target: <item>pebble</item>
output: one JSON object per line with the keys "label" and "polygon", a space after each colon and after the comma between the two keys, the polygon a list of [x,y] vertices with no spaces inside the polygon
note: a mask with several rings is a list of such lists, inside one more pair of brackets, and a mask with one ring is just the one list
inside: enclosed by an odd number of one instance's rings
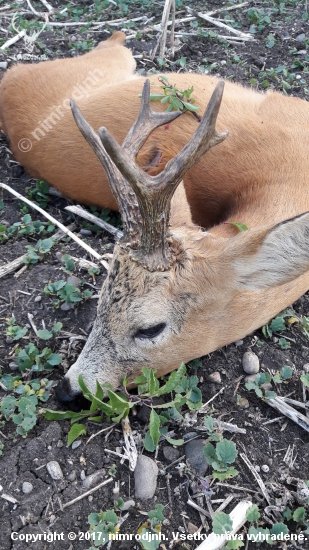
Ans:
{"label": "pebble", "polygon": [[58,462],[56,461],[51,461],[47,463],[46,467],[48,472],[52,478],[52,479],[56,480],[60,480],[63,479],[63,474],[60,466]]}
{"label": "pebble", "polygon": [[32,492],[33,490],[33,485],[29,482],[23,482],[22,486],[22,490],[24,494],[28,494]]}
{"label": "pebble", "polygon": [[260,466],[259,465],[255,465],[254,468],[256,471],[256,472],[260,472]]}
{"label": "pebble", "polygon": [[137,499],[145,500],[149,499],[153,497],[155,493],[157,485],[158,468],[155,462],[150,458],[144,455],[139,455],[137,461],[136,467],[134,472],[135,486],[135,495]]}
{"label": "pebble", "polygon": [[40,302],[42,300],[42,296],[39,295],[35,297],[34,302]]}
{"label": "pebble", "polygon": [[236,347],[241,347],[243,345],[244,341],[243,340],[239,340],[235,342]]}
{"label": "pebble", "polygon": [[79,233],[84,236],[91,236],[92,234],[93,233],[89,230],[85,229],[81,229]]}
{"label": "pebble", "polygon": [[0,62],[0,69],[7,69],[8,63],[6,62]]}
{"label": "pebble", "polygon": [[261,469],[264,473],[268,473],[269,471],[269,466],[267,465],[263,465],[262,464]]}
{"label": "pebble", "polygon": [[13,361],[9,363],[9,366],[10,370],[15,371],[19,369],[17,368],[19,368],[17,363]]}
{"label": "pebble", "polygon": [[189,521],[187,525],[188,529],[188,532],[193,535],[195,533],[198,531],[198,527],[192,523],[190,522]]}
{"label": "pebble", "polygon": [[309,373],[309,364],[308,363],[304,365],[303,368],[303,369],[305,373]]}
{"label": "pebble", "polygon": [[76,471],[74,470],[67,476],[68,480],[72,482],[76,480]]}
{"label": "pebble", "polygon": [[179,450],[174,448],[170,446],[166,446],[164,447],[163,448],[163,454],[166,461],[169,464],[173,462],[179,458],[180,454]]}
{"label": "pebble", "polygon": [[72,275],[67,278],[67,283],[69,283],[75,285],[77,287],[79,286],[81,282],[80,278],[79,278],[76,276]]}
{"label": "pebble", "polygon": [[205,475],[208,465],[206,458],[203,451],[204,445],[204,441],[201,439],[194,439],[185,444],[185,452],[186,458],[192,468],[196,470],[201,476]]}
{"label": "pebble", "polygon": [[135,501],[133,500],[127,500],[129,501],[125,501],[121,509],[122,511],[126,511],[130,509],[130,508],[134,508],[135,506]]}
{"label": "pebble", "polygon": [[75,440],[72,444],[71,446],[72,450],[73,450],[77,448],[81,445],[82,441],[80,440]]}
{"label": "pebble", "polygon": [[256,374],[258,373],[260,368],[258,356],[253,352],[249,351],[244,353],[242,362],[243,366],[243,370],[248,374]]}
{"label": "pebble", "polygon": [[99,483],[104,477],[106,473],[106,469],[101,469],[86,477],[85,478],[82,483],[83,488],[88,489],[89,489]]}
{"label": "pebble", "polygon": [[245,409],[250,407],[248,399],[244,398],[241,398],[237,404],[238,405],[240,409]]}
{"label": "pebble", "polygon": [[222,383],[221,378],[221,376],[219,372],[217,371],[212,373],[206,377],[207,381],[217,384],[221,384]]}
{"label": "pebble", "polygon": [[61,304],[60,309],[63,311],[69,311],[71,309],[71,305],[65,302],[66,303]]}

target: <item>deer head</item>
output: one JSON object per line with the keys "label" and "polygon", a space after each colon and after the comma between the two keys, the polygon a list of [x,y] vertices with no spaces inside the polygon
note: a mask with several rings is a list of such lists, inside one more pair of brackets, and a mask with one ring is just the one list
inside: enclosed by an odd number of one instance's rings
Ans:
{"label": "deer head", "polygon": [[[308,214],[296,218],[287,223],[247,231],[232,238],[215,237],[192,224],[183,186],[181,182],[185,173],[203,154],[226,138],[227,132],[217,134],[215,126],[224,88],[222,81],[217,85],[202,119],[195,133],[178,155],[169,162],[161,173],[152,177],[143,172],[135,162],[136,155],[153,129],[174,119],[182,113],[153,112],[149,106],[149,81],[145,82],[140,113],[121,147],[105,128],[99,128],[99,137],[86,121],[73,101],[72,112],[79,129],[98,157],[107,172],[111,188],[119,206],[124,226],[124,237],[116,245],[108,274],[101,291],[96,320],[88,340],[78,360],[71,367],[57,389],[58,398],[62,401],[72,401],[80,391],[77,378],[81,373],[89,388],[94,392],[96,380],[117,387],[124,376],[132,379],[139,374],[143,365],[156,369],[161,376],[177,368],[180,364],[210,352],[245,335],[267,321],[277,312],[273,302],[273,313],[270,307],[256,319],[254,313],[255,304],[249,294],[259,292],[258,308],[265,298],[263,292],[273,292],[273,288],[287,283],[303,273],[309,268],[308,247]],[[293,241],[294,260],[286,262],[286,251]]]}

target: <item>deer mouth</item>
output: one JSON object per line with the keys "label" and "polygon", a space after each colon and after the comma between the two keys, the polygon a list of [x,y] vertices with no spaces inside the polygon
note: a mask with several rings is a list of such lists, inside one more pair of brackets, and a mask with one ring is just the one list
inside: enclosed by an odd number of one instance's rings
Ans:
{"label": "deer mouth", "polygon": [[63,378],[59,383],[55,390],[56,397],[59,402],[67,408],[75,412],[81,411],[81,410],[89,408],[89,401],[83,396],[82,392],[73,392],[71,387],[70,382],[67,378]]}

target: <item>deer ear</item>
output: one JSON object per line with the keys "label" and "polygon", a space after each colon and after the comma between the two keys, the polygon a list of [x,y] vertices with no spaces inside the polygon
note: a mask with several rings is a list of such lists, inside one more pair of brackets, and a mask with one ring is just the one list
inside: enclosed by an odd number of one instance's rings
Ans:
{"label": "deer ear", "polygon": [[269,228],[245,232],[238,236],[235,240],[239,239],[239,246],[235,243],[237,249],[233,251],[233,262],[236,273],[237,286],[247,290],[258,290],[278,286],[291,281],[309,270],[309,213],[305,213]]}

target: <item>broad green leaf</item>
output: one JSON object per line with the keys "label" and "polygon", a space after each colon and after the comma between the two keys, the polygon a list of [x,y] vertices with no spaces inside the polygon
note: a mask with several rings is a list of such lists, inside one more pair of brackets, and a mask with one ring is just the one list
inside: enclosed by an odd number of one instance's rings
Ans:
{"label": "broad green leaf", "polygon": [[302,524],[306,516],[306,512],[305,508],[301,507],[300,507],[296,509],[293,514],[293,520],[297,523],[298,523]]}
{"label": "broad green leaf", "polygon": [[154,452],[156,448],[156,445],[154,445],[152,438],[149,431],[148,430],[143,441],[143,444],[145,448],[148,452]]}
{"label": "broad green leaf", "polygon": [[47,363],[50,365],[54,366],[59,365],[62,361],[62,356],[59,354],[52,354],[48,359]]}
{"label": "broad green leaf", "polygon": [[225,512],[219,512],[214,515],[212,523],[212,528],[214,533],[218,535],[223,535],[232,531],[233,527],[233,523],[229,515],[224,513]]}
{"label": "broad green leaf", "polygon": [[53,337],[53,333],[46,329],[42,329],[37,331],[37,335],[40,339],[47,340]]}
{"label": "broad green leaf", "polygon": [[284,540],[284,535],[287,535],[289,531],[287,527],[284,523],[278,522],[271,527],[270,531],[271,535],[276,535],[276,540]]}
{"label": "broad green leaf", "polygon": [[157,446],[161,435],[159,430],[160,426],[160,420],[159,416],[153,408],[151,411],[149,423],[149,429],[151,437],[155,446]]}
{"label": "broad green leaf", "polygon": [[234,462],[238,454],[235,443],[226,439],[224,439],[216,444],[216,453],[218,458],[223,462],[227,464],[230,464]]}
{"label": "broad green leaf", "polygon": [[69,419],[73,418],[76,413],[72,411],[61,412],[47,409],[45,409],[45,411],[43,415],[47,420],[60,420]]}
{"label": "broad green leaf", "polygon": [[271,321],[270,326],[271,330],[274,332],[285,330],[286,327],[284,317],[282,317],[278,316]]}
{"label": "broad green leaf", "polygon": [[148,513],[148,517],[151,519],[155,518],[160,522],[164,520],[164,517],[163,512],[164,506],[161,504],[157,504],[155,505],[156,509],[154,510],[150,510]]}
{"label": "broad green leaf", "polygon": [[192,112],[196,112],[199,108],[199,106],[195,105],[194,104],[183,101],[182,104],[183,102],[184,107],[188,110]]}
{"label": "broad green leaf", "polygon": [[214,430],[214,419],[210,416],[208,416],[204,418],[204,422],[206,429],[207,433],[209,434],[213,432]]}
{"label": "broad green leaf", "polygon": [[276,392],[272,391],[267,391],[265,394],[265,398],[268,399],[275,399],[277,395]]}
{"label": "broad green leaf", "polygon": [[165,437],[166,441],[172,445],[179,446],[180,446],[184,444],[184,439],[174,439],[167,437]]}
{"label": "broad green leaf", "polygon": [[249,522],[253,523],[258,521],[260,517],[260,515],[258,507],[256,504],[254,504],[247,510],[246,515],[246,517]]}
{"label": "broad green leaf", "polygon": [[87,431],[86,426],[82,424],[74,424],[71,428],[68,434],[68,438],[67,443],[69,447],[80,435],[86,435]]}
{"label": "broad green leaf", "polygon": [[215,447],[210,443],[208,443],[204,446],[203,450],[204,454],[205,455],[207,460],[210,459],[214,459],[216,455]]}
{"label": "broad green leaf", "polygon": [[186,372],[186,366],[183,362],[178,369],[170,374],[168,381],[160,388],[158,392],[158,396],[165,394],[170,393],[175,390],[177,386],[181,381]]}
{"label": "broad green leaf", "polygon": [[293,370],[290,366],[286,365],[281,369],[281,371],[280,373],[283,379],[286,380],[292,377],[293,371]]}
{"label": "broad green leaf", "polygon": [[283,513],[284,518],[288,521],[291,519],[292,519],[293,515],[291,509],[288,507],[286,507]]}

